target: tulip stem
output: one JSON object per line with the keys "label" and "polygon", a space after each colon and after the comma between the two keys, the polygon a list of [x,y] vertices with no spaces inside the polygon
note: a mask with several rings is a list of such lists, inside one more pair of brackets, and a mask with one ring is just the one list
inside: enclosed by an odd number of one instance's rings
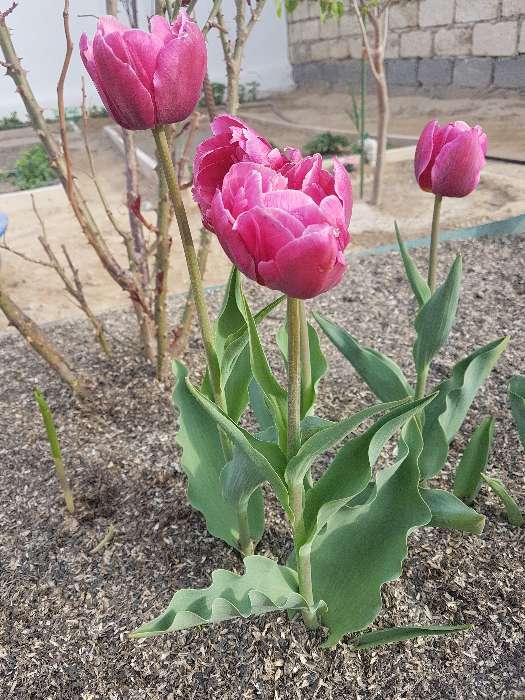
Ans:
{"label": "tulip stem", "polygon": [[428,283],[431,293],[435,292],[436,283],[437,259],[439,240],[439,227],[442,199],[442,195],[435,195],[431,234],[431,240],[429,256],[428,275]]}
{"label": "tulip stem", "polygon": [[301,415],[305,416],[307,402],[312,390],[312,371],[310,353],[309,332],[305,304],[301,299],[299,302],[300,324],[300,344],[301,366]]}
{"label": "tulip stem", "polygon": [[187,215],[173,164],[165,131],[161,125],[152,129],[155,140],[158,154],[165,176],[168,189],[174,208],[184,252],[203,342],[207,360],[207,365],[210,377],[215,402],[222,410],[226,409],[224,397],[220,383],[220,373],[217,358],[214,347],[214,339],[210,320],[207,311],[201,274]]}
{"label": "tulip stem", "polygon": [[288,423],[287,454],[289,459],[296,455],[300,445],[300,418],[301,396],[301,325],[300,300],[288,296],[287,302],[288,348]]}

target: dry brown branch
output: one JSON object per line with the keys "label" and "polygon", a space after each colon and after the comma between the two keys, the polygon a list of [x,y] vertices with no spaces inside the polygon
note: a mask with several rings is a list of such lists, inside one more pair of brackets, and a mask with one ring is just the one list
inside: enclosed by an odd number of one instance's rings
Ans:
{"label": "dry brown branch", "polygon": [[48,262],[31,257],[11,247],[3,239],[0,243],[0,249],[4,250],[20,258],[29,263],[52,268],[53,266]]}
{"label": "dry brown branch", "polygon": [[27,316],[1,286],[0,279],[0,308],[8,320],[9,324],[17,329],[31,348],[37,352],[61,378],[64,382],[70,386],[74,393],[80,397],[88,397],[88,388],[84,380],[72,367],[69,361],[58,349],[44,331],[37,326],[31,318]]}

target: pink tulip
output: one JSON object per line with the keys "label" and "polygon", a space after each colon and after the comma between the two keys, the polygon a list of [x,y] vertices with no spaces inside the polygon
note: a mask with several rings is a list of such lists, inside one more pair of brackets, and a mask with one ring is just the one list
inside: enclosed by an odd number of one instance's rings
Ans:
{"label": "pink tulip", "polygon": [[231,261],[248,277],[264,286],[281,291],[292,297],[303,299],[315,297],[338,284],[346,268],[344,251],[350,239],[348,231],[352,203],[350,181],[344,168],[335,161],[335,177],[322,169],[321,155],[299,160],[295,151],[296,160],[287,161],[279,172],[263,164],[250,162],[238,162],[231,167],[214,195],[209,213],[209,223]]}
{"label": "pink tulip", "polygon": [[277,149],[273,149],[269,142],[265,140],[238,118],[224,113],[215,118],[211,125],[213,136],[203,141],[197,148],[194,160],[193,197],[200,207],[203,217],[204,224],[209,227],[208,214],[215,193],[222,185],[224,178],[233,164],[246,161],[266,165],[270,167],[281,165],[284,161]]}
{"label": "pink tulip", "polygon": [[117,123],[126,129],[139,130],[181,121],[189,116],[198,102],[206,69],[206,48],[203,34],[183,8],[172,26],[162,16],[153,16],[150,23],[151,32],[127,28],[111,16],[104,16],[99,19],[93,42],[89,42],[84,33],[80,40],[80,51],[83,62],[96,87],[102,101]]}
{"label": "pink tulip", "polygon": [[451,197],[464,197],[475,190],[480,180],[480,171],[484,167],[487,148],[487,136],[479,125],[472,127],[462,121],[453,122],[443,127],[439,127],[437,120],[432,120],[423,129],[417,145],[415,159],[415,176],[421,188],[436,195]]}

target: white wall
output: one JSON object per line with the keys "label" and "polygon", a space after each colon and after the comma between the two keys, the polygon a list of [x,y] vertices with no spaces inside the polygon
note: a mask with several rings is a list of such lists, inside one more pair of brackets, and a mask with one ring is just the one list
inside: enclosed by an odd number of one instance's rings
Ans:
{"label": "white wall", "polygon": [[[18,54],[22,59],[33,89],[44,108],[56,109],[56,84],[63,62],[65,47],[62,24],[62,0],[19,0],[19,5],[6,21],[13,32],[13,40]],[[242,77],[243,82],[257,80],[261,85],[261,93],[288,88],[292,85],[290,68],[287,52],[286,19],[277,17],[273,0],[267,0],[268,5],[248,42]],[[105,0],[71,0],[70,19],[72,36],[76,46],[82,32],[93,33],[96,22],[95,16],[105,13]],[[2,74],[3,69],[0,73],[0,117],[16,110],[21,116],[26,112],[11,80]],[[68,106],[78,106],[80,102],[80,80],[84,70],[77,50],[75,50],[66,86],[66,101]],[[209,42],[209,72],[212,80],[225,83],[225,72],[220,43],[215,31],[211,30]],[[211,0],[199,0],[197,7],[197,18],[202,25],[208,15]],[[138,0],[144,18],[153,11],[154,0]],[[86,81],[90,102],[99,102],[89,77]],[[224,0],[227,15],[233,16],[234,0]],[[0,0],[0,10],[8,5],[9,0]],[[121,19],[125,21],[125,15],[121,11]],[[90,17],[82,17],[78,15],[95,15]]]}

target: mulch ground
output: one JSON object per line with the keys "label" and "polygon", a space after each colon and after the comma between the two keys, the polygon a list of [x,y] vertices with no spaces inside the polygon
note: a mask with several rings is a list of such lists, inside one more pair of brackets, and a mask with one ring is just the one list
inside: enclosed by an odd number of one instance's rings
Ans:
{"label": "mulch ground", "polygon": [[[126,633],[164,608],[176,588],[207,586],[214,567],[242,570],[240,560],[225,545],[206,534],[202,518],[187,505],[175,440],[176,419],[166,392],[156,384],[151,367],[137,359],[134,321],[130,314],[117,313],[105,319],[116,340],[113,360],[101,358],[85,322],[60,323],[47,330],[95,383],[91,405],[79,406],[43,363],[13,333],[0,338],[0,658],[1,698],[108,700],[214,699],[457,700],[525,698],[524,643],[525,615],[524,530],[509,527],[499,502],[484,488],[476,504],[488,521],[481,537],[430,528],[413,533],[401,580],[384,586],[384,607],[377,624],[383,626],[431,623],[473,623],[473,631],[455,636],[424,639],[356,653],[344,641],[330,652],[318,648],[322,633],[312,634],[299,623],[289,623],[284,615],[271,615],[183,632],[150,640],[130,641]],[[508,409],[506,387],[510,375],[525,371],[525,236],[443,245],[441,277],[457,251],[464,253],[464,288],[458,316],[449,344],[433,366],[432,381],[445,378],[454,362],[485,342],[509,333],[513,340],[478,397],[451,451],[451,461],[440,481],[450,484],[452,469],[472,430],[489,413],[498,419],[489,471],[503,480],[525,508],[525,460]],[[398,254],[353,259],[344,283],[315,303],[325,314],[345,325],[358,338],[392,356],[412,378],[410,349],[413,337],[408,318],[414,311]],[[349,366],[323,339],[331,370],[322,385],[318,413],[332,419],[363,407],[373,399]],[[75,517],[65,515],[32,389],[37,384],[42,388],[55,415],[76,503]],[[284,561],[290,546],[289,530],[274,501],[268,501],[267,530],[259,551]],[[201,371],[202,350],[195,338],[185,358],[195,379]],[[117,528],[112,541],[99,551],[92,553],[112,523]],[[269,339],[283,316],[281,309],[263,326]],[[220,301],[220,290],[209,294],[215,307]],[[419,249],[414,256],[423,265],[426,251]],[[180,311],[180,298],[173,301],[174,319]],[[257,306],[268,296],[257,292]]]}

